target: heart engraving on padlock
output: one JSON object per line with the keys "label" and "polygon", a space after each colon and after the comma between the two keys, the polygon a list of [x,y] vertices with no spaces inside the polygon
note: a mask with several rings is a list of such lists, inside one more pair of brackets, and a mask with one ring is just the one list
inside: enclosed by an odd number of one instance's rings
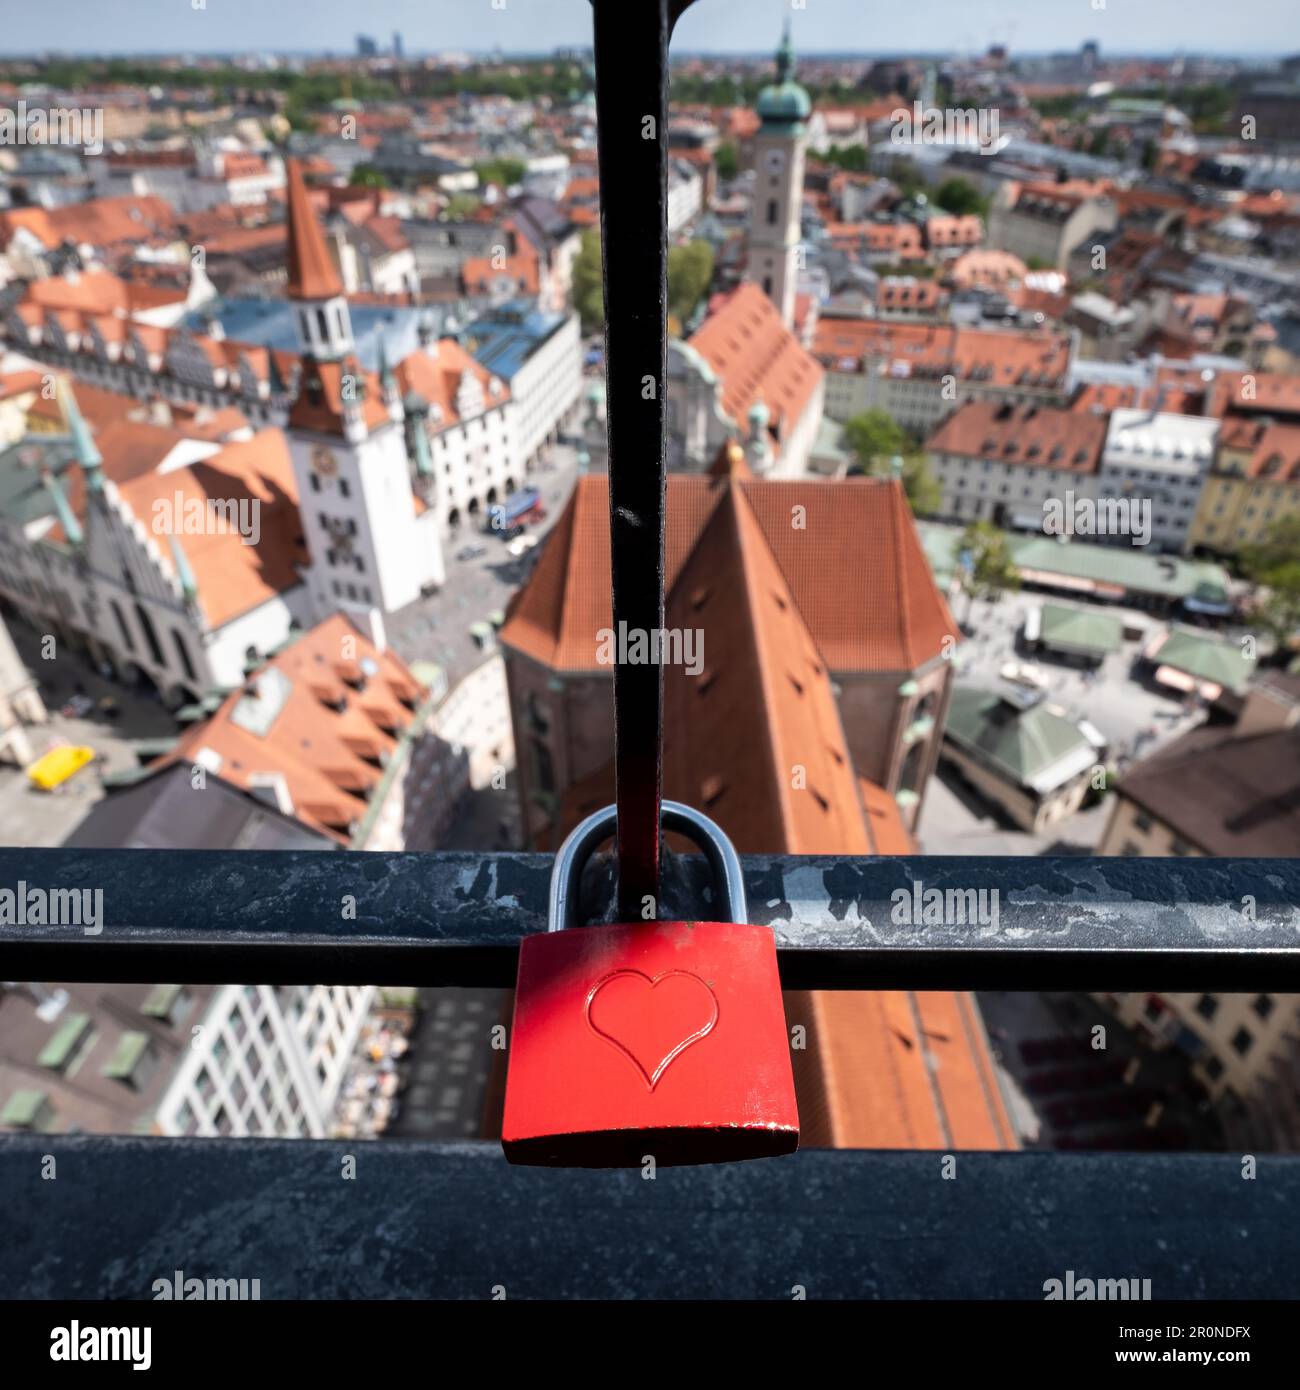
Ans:
{"label": "heart engraving on padlock", "polygon": [[720,1017],[718,1001],[711,987],[695,973],[674,968],[652,977],[637,969],[624,968],[607,974],[590,989],[586,1002],[586,1017],[592,1031],[628,1058],[652,1092],[670,1064],[688,1048],[708,1035]]}

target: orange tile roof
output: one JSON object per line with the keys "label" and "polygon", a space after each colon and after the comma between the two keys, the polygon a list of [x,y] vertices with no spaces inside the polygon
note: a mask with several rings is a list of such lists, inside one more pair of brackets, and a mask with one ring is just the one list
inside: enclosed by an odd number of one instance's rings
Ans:
{"label": "orange tile roof", "polygon": [[[946,636],[960,641],[959,630],[934,584],[902,488],[890,480],[743,481],[674,473],[669,475],[665,545],[666,591],[670,593],[700,542],[719,500],[732,489],[741,491],[758,528],[744,533],[752,545],[761,536],[786,582],[823,663],[832,671],[912,672],[941,653]],[[593,475],[582,477],[546,543],[531,579],[513,598],[501,640],[541,662],[563,671],[599,671],[596,633],[611,624],[607,479]],[[790,526],[795,506],[804,507],[806,530]]]}
{"label": "orange tile roof", "polygon": [[[421,690],[409,671],[392,650],[379,651],[343,614],[335,614],[305,633],[265,663],[244,688],[230,695],[210,719],[188,730],[174,751],[159,763],[194,762],[203,748],[221,757],[220,776],[247,790],[257,774],[278,773],[285,778],[297,818],[339,842],[348,843],[348,827],[365,816],[368,796],[383,775],[374,762],[397,747],[390,723],[409,724]],[[291,684],[283,705],[264,733],[257,733],[239,722],[241,701],[270,699],[269,693],[250,695],[264,673],[276,671]],[[346,638],[356,651],[357,670],[344,673],[342,655]],[[346,684],[348,677],[366,681],[362,691]],[[373,663],[373,673],[366,677],[360,665]],[[346,701],[341,711],[325,701]]]}
{"label": "orange tile roof", "polygon": [[852,371],[869,362],[881,362],[900,375],[938,376],[949,373],[990,385],[1062,387],[1069,365],[1070,338],[1040,331],[1002,331],[869,319],[821,318],[814,334],[813,353],[824,365]]}
{"label": "orange tile roof", "polygon": [[174,237],[177,233],[177,214],[168,201],[160,197],[123,196],[100,198],[48,210],[43,208],[19,208],[0,213],[0,249],[6,248],[19,228],[28,231],[48,249],[55,249],[68,240],[101,248],[142,241],[148,236]]}
{"label": "orange tile roof", "polygon": [[371,233],[387,252],[393,253],[408,249],[409,243],[403,230],[401,219],[393,216],[369,216],[364,222],[365,229]]}
{"label": "orange tile roof", "polygon": [[[873,851],[830,678],[742,485],[721,484],[714,509],[666,599],[665,627],[698,632],[703,668],[697,677],[671,666],[665,678],[665,724],[675,732],[665,747],[664,793],[700,807],[719,820],[748,852],[810,853],[831,842],[849,853],[865,854]],[[794,786],[793,768],[803,768],[802,785]]]}
{"label": "orange tile roof", "polygon": [[723,409],[747,435],[749,409],[760,397],[771,413],[771,425],[781,438],[798,423],[824,374],[820,366],[785,326],[777,310],[757,285],[745,281],[723,301],[689,340],[689,345],[702,356],[721,381]]}
{"label": "orange tile roof", "polygon": [[486,294],[494,282],[506,277],[513,279],[528,293],[537,293],[540,282],[540,265],[538,253],[526,237],[516,233],[513,223],[508,221],[502,225],[513,235],[515,250],[499,264],[491,257],[469,257],[460,264],[460,277],[467,294]]}
{"label": "orange tile roof", "polygon": [[1023,281],[1028,272],[1026,265],[1020,258],[1004,250],[993,248],[969,250],[952,263],[947,272],[947,278],[954,285],[963,288],[978,285],[987,285],[999,288]]}
{"label": "orange tile roof", "polygon": [[984,230],[981,218],[974,214],[963,215],[931,216],[924,224],[926,241],[930,247],[946,247],[977,244],[983,238]]}
{"label": "orange tile roof", "polygon": [[305,185],[300,164],[291,158],[287,163],[287,201],[289,248],[287,293],[291,299],[322,300],[343,295],[342,281],[328,250]]}
{"label": "orange tile roof", "polygon": [[[817,992],[806,997],[821,1073],[821,1106],[814,1106],[804,1127],[814,1143],[828,1141],[841,1148],[1013,1149],[1019,1147],[1004,1106],[974,1000],[965,992]],[[806,1109],[801,1088],[801,1120]]]}
{"label": "orange tile roof", "polygon": [[1246,466],[1246,475],[1252,478],[1272,482],[1300,483],[1300,425],[1238,420],[1225,425],[1220,441],[1222,449],[1249,450],[1250,456]]}
{"label": "orange tile roof", "polygon": [[9,400],[23,395],[29,392],[39,392],[45,379],[45,373],[35,370],[27,370],[13,372],[0,377],[0,400]]}
{"label": "orange tile roof", "polygon": [[[231,444],[205,460],[163,473],[141,473],[119,484],[119,496],[150,532],[159,500],[176,513],[175,497],[182,495],[180,516],[212,502],[257,503],[259,542],[251,545],[235,530],[208,529],[199,534],[181,533],[177,537],[195,578],[202,607],[210,625],[216,628],[254,609],[302,581],[299,570],[308,560],[299,517],[297,488],[283,432],[268,428],[247,441]],[[169,538],[160,534],[159,547],[169,563],[171,558]]]}
{"label": "orange tile roof", "polygon": [[[408,355],[395,369],[403,398],[413,390],[430,405],[439,407],[439,416],[431,421],[436,431],[460,423],[460,416],[456,407],[457,392],[466,372],[479,382],[486,408],[495,408],[510,398],[506,382],[496,377],[453,339],[438,341],[436,355],[420,350]],[[496,380],[497,392],[492,394],[491,383]]]}
{"label": "orange tile roof", "polygon": [[885,277],[878,282],[877,297],[878,307],[885,309],[932,309],[938,306],[942,293],[941,288],[935,281],[918,279],[911,277]]}
{"label": "orange tile roof", "polygon": [[1075,409],[1002,404],[979,400],[960,406],[941,423],[926,444],[934,454],[952,454],[973,459],[990,459],[1007,463],[1082,474],[1097,471],[1107,435],[1108,416]]}
{"label": "orange tile roof", "polygon": [[289,428],[341,436],[345,429],[345,382],[351,382],[354,394],[358,396],[364,423],[368,429],[378,428],[390,420],[378,376],[364,370],[354,356],[338,362],[323,362],[305,356],[302,361],[302,377],[298,393],[290,408],[287,421]]}
{"label": "orange tile roof", "polygon": [[1221,417],[1230,412],[1295,414],[1300,412],[1300,375],[1271,372],[1245,373],[1219,372],[1207,401],[1206,414]]}
{"label": "orange tile roof", "polygon": [[186,299],[187,290],[126,280],[108,271],[81,271],[74,276],[53,276],[34,281],[27,288],[23,303],[48,311],[74,311],[87,314],[132,316],[145,310],[181,303]]}

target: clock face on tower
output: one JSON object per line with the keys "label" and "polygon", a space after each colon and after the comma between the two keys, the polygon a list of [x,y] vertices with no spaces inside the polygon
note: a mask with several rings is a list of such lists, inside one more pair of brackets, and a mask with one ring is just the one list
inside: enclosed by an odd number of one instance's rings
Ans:
{"label": "clock face on tower", "polygon": [[785,164],[785,156],[782,151],[775,149],[767,151],[765,158],[765,164],[768,172],[774,175],[778,175],[783,171]]}
{"label": "clock face on tower", "polygon": [[314,470],[323,477],[330,478],[334,477],[338,471],[338,463],[330,449],[322,445],[314,449],[311,456],[311,463]]}

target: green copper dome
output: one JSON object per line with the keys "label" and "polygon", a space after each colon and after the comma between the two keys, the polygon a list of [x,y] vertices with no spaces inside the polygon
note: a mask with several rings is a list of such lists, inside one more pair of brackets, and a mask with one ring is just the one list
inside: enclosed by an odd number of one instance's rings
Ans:
{"label": "green copper dome", "polygon": [[764,88],[759,95],[756,108],[764,126],[795,126],[806,120],[811,113],[812,105],[809,95],[793,78],[794,68],[794,55],[787,21],[782,41],[776,56],[777,82]]}

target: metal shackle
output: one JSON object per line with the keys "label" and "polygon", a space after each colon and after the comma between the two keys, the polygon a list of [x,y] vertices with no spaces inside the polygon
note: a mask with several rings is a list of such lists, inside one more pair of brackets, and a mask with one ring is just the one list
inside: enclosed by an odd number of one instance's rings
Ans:
{"label": "metal shackle", "polygon": [[[684,804],[664,800],[661,805],[661,823],[664,829],[682,834],[703,851],[712,871],[715,885],[720,893],[719,920],[744,924],[747,920],[747,905],[741,865],[736,850],[723,830],[712,819]],[[588,816],[568,836],[557,853],[550,884],[547,931],[555,931],[576,927],[581,872],[592,850],[615,832],[617,825],[616,807],[609,806]]]}

